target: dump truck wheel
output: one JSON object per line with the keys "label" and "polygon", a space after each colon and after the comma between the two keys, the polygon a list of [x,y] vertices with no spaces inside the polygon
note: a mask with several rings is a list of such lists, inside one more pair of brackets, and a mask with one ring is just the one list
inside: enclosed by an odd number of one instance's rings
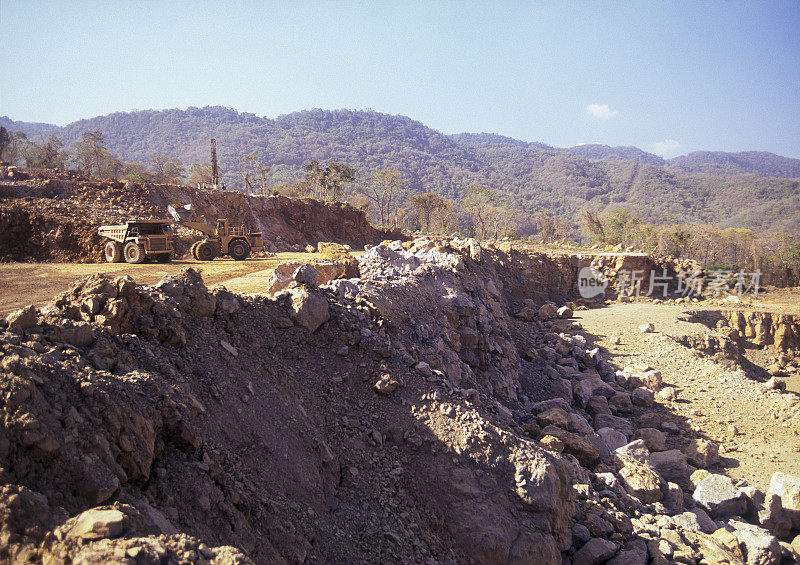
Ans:
{"label": "dump truck wheel", "polygon": [[143,263],[145,256],[145,251],[143,246],[132,241],[125,244],[124,249],[124,257],[126,262],[133,264]]}
{"label": "dump truck wheel", "polygon": [[214,245],[209,241],[203,241],[197,246],[196,251],[197,256],[198,260],[207,261],[213,260],[216,255],[216,249]]}
{"label": "dump truck wheel", "polygon": [[233,259],[238,261],[246,259],[249,255],[250,251],[250,246],[246,241],[242,240],[235,240],[229,243],[229,254]]}
{"label": "dump truck wheel", "polygon": [[104,255],[107,262],[112,263],[118,263],[122,261],[122,246],[118,242],[114,241],[109,241],[105,243],[104,251]]}
{"label": "dump truck wheel", "polygon": [[197,252],[197,248],[201,242],[199,241],[198,241],[193,243],[190,249],[191,256],[196,260],[200,260],[199,259]]}

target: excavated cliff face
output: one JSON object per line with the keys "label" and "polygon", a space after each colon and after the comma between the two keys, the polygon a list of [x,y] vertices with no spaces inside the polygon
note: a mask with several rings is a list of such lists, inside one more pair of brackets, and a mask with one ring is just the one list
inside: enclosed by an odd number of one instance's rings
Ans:
{"label": "excavated cliff face", "polygon": [[193,270],[151,287],[138,286],[128,278],[89,277],[39,311],[31,307],[11,315],[0,338],[3,427],[0,436],[0,463],[7,501],[0,555],[12,559],[103,559],[134,554],[184,557],[191,552],[220,561],[240,559],[230,544],[256,562],[351,561],[397,561],[554,562],[570,544],[568,523],[573,513],[572,478],[581,474],[579,465],[541,449],[531,439],[509,429],[506,411],[499,413],[492,391],[508,392],[489,376],[465,397],[407,349],[419,338],[408,328],[393,328],[365,302],[340,298],[334,290],[292,288],[272,299],[235,296],[221,288],[207,289]]}
{"label": "excavated cliff face", "polygon": [[[269,251],[301,250],[307,244],[315,245],[320,241],[333,241],[359,247],[391,237],[399,237],[399,233],[383,231],[370,226],[364,214],[345,204],[275,196],[247,196],[240,192],[210,191],[170,185],[139,185],[87,179],[69,172],[27,170],[22,181],[18,170],[15,178],[9,179],[8,167],[0,170],[0,261],[74,261],[89,262],[101,260],[101,238],[96,233],[98,225],[119,223],[135,218],[168,218],[167,205],[172,204],[192,204],[196,215],[206,217],[211,224],[218,218],[227,218],[254,231],[262,231]],[[190,243],[201,236],[197,231],[180,228],[176,249],[180,255],[187,250]]]}

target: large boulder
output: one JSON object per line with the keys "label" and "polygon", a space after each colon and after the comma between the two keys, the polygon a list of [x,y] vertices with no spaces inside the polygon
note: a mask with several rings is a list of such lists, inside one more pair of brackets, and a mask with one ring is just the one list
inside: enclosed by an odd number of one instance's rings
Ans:
{"label": "large boulder", "polygon": [[37,321],[37,310],[32,304],[7,315],[5,320],[9,327],[22,330],[35,325]]}
{"label": "large boulder", "polygon": [[555,426],[551,425],[542,430],[542,434],[556,437],[564,443],[564,452],[571,454],[585,467],[591,467],[596,463],[600,455],[599,450],[588,439]]}
{"label": "large boulder", "polygon": [[688,465],[684,454],[678,450],[670,450],[659,452],[651,453],[649,459],[654,468],[667,480],[679,483],[684,482],[690,475],[693,469]]}
{"label": "large boulder", "polygon": [[744,514],[747,509],[746,497],[742,492],[736,489],[729,478],[723,475],[715,474],[710,474],[700,482],[693,494],[693,498],[698,505],[705,510],[714,518],[725,518]]}
{"label": "large boulder", "polygon": [[620,432],[629,438],[633,435],[633,426],[630,421],[631,420],[607,414],[597,414],[594,419],[594,424],[596,431],[605,427],[612,428]]}
{"label": "large boulder", "polygon": [[768,491],[767,496],[776,495],[781,498],[781,504],[788,518],[791,520],[792,528],[800,530],[800,476],[781,472],[777,472],[772,475]]}
{"label": "large boulder", "polygon": [[632,495],[636,497],[644,503],[650,503],[660,501],[663,497],[662,486],[664,482],[662,478],[649,464],[642,462],[630,462],[619,470],[619,475],[627,491]]}
{"label": "large boulder", "polygon": [[351,248],[342,244],[327,242],[319,242],[317,246],[318,253],[324,258],[340,266],[344,269],[344,274],[345,278],[352,278],[360,276],[358,259],[349,252]]}
{"label": "large boulder", "polygon": [[684,452],[689,463],[696,467],[706,468],[719,462],[718,447],[715,443],[702,439],[697,438],[691,442]]}
{"label": "large boulder", "polygon": [[340,278],[345,274],[345,266],[327,260],[314,260],[310,261],[288,261],[277,266],[268,284],[267,293],[273,295],[287,288],[294,282],[298,282],[313,286],[321,286],[332,280]]}
{"label": "large boulder", "polygon": [[291,316],[296,324],[304,328],[311,333],[318,329],[330,317],[328,303],[324,297],[316,292],[310,291],[304,287],[290,289],[289,293],[291,297]]}
{"label": "large boulder", "polygon": [[593,538],[588,542],[579,550],[574,555],[572,561],[573,565],[597,565],[606,561],[616,553],[619,547],[617,543],[600,538]]}
{"label": "large boulder", "polygon": [[729,521],[729,525],[733,528],[733,532],[744,551],[747,565],[778,565],[781,560],[781,548],[777,538],[768,531],[760,527],[738,520],[734,519]]}

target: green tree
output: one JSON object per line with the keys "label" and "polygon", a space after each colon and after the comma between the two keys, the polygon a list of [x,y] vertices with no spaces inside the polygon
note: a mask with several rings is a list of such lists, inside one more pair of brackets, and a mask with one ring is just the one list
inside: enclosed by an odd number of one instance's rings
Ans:
{"label": "green tree", "polygon": [[267,194],[268,190],[266,184],[267,175],[271,169],[269,166],[261,164],[260,159],[254,154],[247,154],[241,160],[252,170],[247,172],[247,174],[241,173],[245,182],[245,186],[251,189],[252,185],[250,181],[250,171],[254,177],[259,179],[259,194]]}
{"label": "green tree", "polygon": [[321,167],[319,161],[313,160],[306,163],[303,168],[306,172],[304,180],[311,197],[323,200],[339,201],[345,186],[355,181],[357,172],[354,168],[339,162],[332,161]]}

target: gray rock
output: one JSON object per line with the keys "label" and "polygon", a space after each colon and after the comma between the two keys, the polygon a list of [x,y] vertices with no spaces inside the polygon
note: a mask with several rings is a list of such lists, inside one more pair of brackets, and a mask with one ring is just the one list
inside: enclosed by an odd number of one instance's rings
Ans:
{"label": "gray rock", "polygon": [[649,389],[642,387],[636,387],[631,393],[631,398],[632,402],[635,406],[644,407],[648,407],[654,405],[654,393]]}
{"label": "gray rock", "polygon": [[579,406],[583,407],[587,406],[591,398],[595,396],[603,396],[607,398],[613,396],[615,393],[614,389],[607,383],[598,378],[586,378],[577,383],[573,387],[573,396],[574,400]]}
{"label": "gray rock", "polygon": [[745,495],[734,487],[729,478],[723,475],[710,474],[700,482],[692,497],[698,505],[705,510],[714,518],[723,518],[745,514],[747,507]]}
{"label": "gray rock", "polygon": [[608,402],[609,406],[618,413],[629,414],[633,411],[633,406],[630,394],[623,392],[617,392],[612,396]]}
{"label": "gray rock", "polygon": [[346,299],[354,299],[359,292],[359,288],[355,282],[349,279],[336,279],[331,281],[330,281],[323,286],[332,290],[338,297]]}
{"label": "gray rock", "polygon": [[649,451],[654,452],[664,451],[666,448],[666,435],[662,432],[654,428],[640,428],[634,434],[633,439],[642,439],[645,443]]}
{"label": "gray rock", "polygon": [[792,520],[788,511],[783,508],[781,498],[776,494],[771,494],[765,498],[762,506],[757,512],[757,517],[758,523],[778,537],[783,538],[788,536],[792,527]]}
{"label": "gray rock", "polygon": [[705,511],[700,508],[696,508],[671,517],[672,522],[686,530],[693,531],[699,531],[705,533],[711,533],[717,530],[717,524],[708,515]]}
{"label": "gray rock", "polygon": [[762,528],[742,521],[733,519],[729,521],[729,525],[733,528],[733,532],[740,544],[743,547],[747,565],[779,565],[781,557],[781,548],[776,537],[770,534],[770,532]]}
{"label": "gray rock", "polygon": [[617,463],[618,465],[623,466],[631,462],[649,462],[650,453],[643,440],[635,440],[627,444],[614,450],[612,457]]}
{"label": "gray rock", "polygon": [[792,528],[800,530],[800,476],[790,474],[781,472],[777,472],[772,475],[767,495],[777,495],[781,500],[781,504],[788,518],[792,521]]}
{"label": "gray rock", "polygon": [[650,461],[653,466],[666,480],[680,483],[686,480],[690,475],[693,470],[687,463],[685,455],[680,450],[669,450],[650,454]]}
{"label": "gray rock", "polygon": [[643,333],[651,333],[655,331],[655,326],[651,323],[645,323],[647,324],[642,324],[638,326],[640,332]]}
{"label": "gray rock", "polygon": [[612,428],[622,433],[627,437],[631,437],[633,434],[633,427],[630,421],[626,419],[611,415],[603,414],[598,414],[594,420],[594,425],[596,430],[606,427]]}
{"label": "gray rock", "polygon": [[601,538],[593,538],[584,545],[573,557],[572,565],[597,565],[609,559],[616,553],[619,546],[615,543]]}
{"label": "gray rock", "polygon": [[591,534],[586,526],[581,524],[575,523],[571,527],[571,532],[573,544],[576,548],[580,548],[585,544],[591,539]]}
{"label": "gray rock", "polygon": [[328,303],[324,297],[315,292],[310,292],[304,287],[289,289],[292,300],[291,309],[291,316],[295,323],[304,328],[311,334],[330,318]]}
{"label": "gray rock", "polygon": [[573,310],[567,306],[563,306],[557,309],[556,315],[560,318],[562,319],[571,318],[573,315]]}
{"label": "gray rock", "polygon": [[682,510],[684,506],[684,494],[680,486],[672,482],[667,482],[667,490],[661,502],[670,512],[676,512]]}
{"label": "gray rock", "polygon": [[661,476],[646,462],[630,462],[620,469],[619,474],[621,481],[628,492],[646,504],[660,501],[663,497],[663,492],[662,487],[664,482]]}
{"label": "gray rock", "polygon": [[618,431],[608,427],[598,429],[597,434],[606,444],[608,448],[612,451],[624,446],[627,444],[627,437]]}
{"label": "gray rock", "polygon": [[53,337],[56,341],[60,341],[78,347],[83,347],[89,345],[94,342],[93,330],[91,324],[86,322],[67,320],[59,320],[57,325],[53,328]]}
{"label": "gray rock", "polygon": [[570,431],[586,436],[594,434],[594,429],[583,416],[575,413],[570,413]]}
{"label": "gray rock", "polygon": [[9,327],[12,328],[22,330],[27,329],[35,325],[37,321],[37,310],[32,304],[7,315],[5,319]]}
{"label": "gray rock", "polygon": [[606,565],[646,565],[648,560],[635,550],[624,550],[619,552],[616,556],[606,562]]}
{"label": "gray rock", "polygon": [[77,538],[87,540],[93,540],[116,537],[123,533],[126,523],[126,518],[124,514],[118,510],[114,509],[92,509],[84,512],[75,518],[73,523],[66,533],[66,537],[71,538]]}
{"label": "gray rock", "polygon": [[719,462],[718,444],[699,438],[693,440],[684,452],[689,463],[697,467],[706,468]]}
{"label": "gray rock", "polygon": [[562,408],[563,410],[568,412],[570,409],[570,405],[562,398],[553,398],[551,399],[536,403],[531,406],[531,412],[534,414],[538,414],[546,411],[552,408],[557,407]]}
{"label": "gray rock", "polygon": [[567,429],[570,427],[571,421],[570,415],[563,409],[559,407],[554,407],[538,415],[537,419],[540,426],[545,427],[549,425],[553,425],[563,429]]}
{"label": "gray rock", "polygon": [[550,303],[546,303],[540,307],[538,312],[538,316],[540,320],[545,321],[552,319],[557,313],[557,308],[554,304]]}

